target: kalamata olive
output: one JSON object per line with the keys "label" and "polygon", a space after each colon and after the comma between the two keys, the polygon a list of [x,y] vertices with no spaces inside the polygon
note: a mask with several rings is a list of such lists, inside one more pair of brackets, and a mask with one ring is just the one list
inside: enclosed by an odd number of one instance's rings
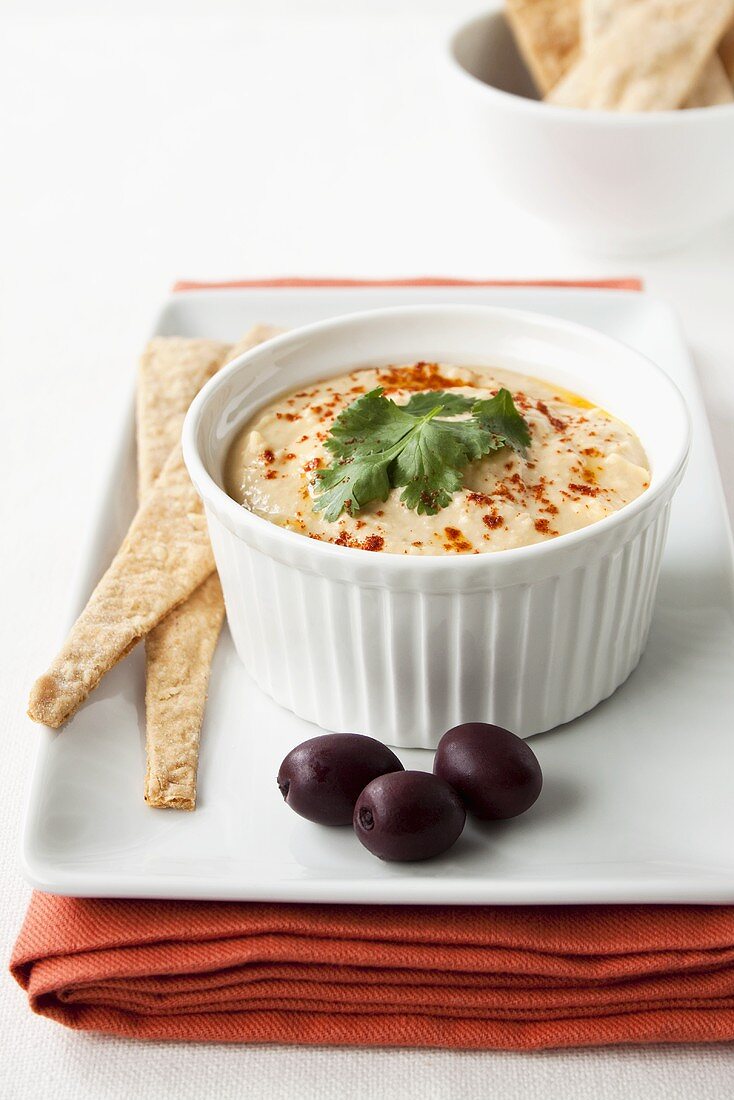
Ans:
{"label": "kalamata olive", "polygon": [[534,752],[526,742],[502,727],[477,722],[459,725],[449,730],[440,740],[434,762],[434,773],[442,778],[456,790],[469,812],[481,819],[490,820],[511,818],[524,812],[537,800],[542,787],[542,772]]}
{"label": "kalamata olive", "polygon": [[314,822],[327,825],[342,825],[351,824],[356,801],[360,793],[371,780],[385,773],[402,770],[403,766],[395,754],[382,743],[367,736],[355,734],[326,734],[309,739],[290,751],[281,764],[277,779],[278,785],[285,801],[296,813]]}
{"label": "kalamata olive", "polygon": [[439,777],[427,772],[413,771],[400,771],[383,775],[371,781],[360,794],[354,812],[354,829],[361,843],[373,854],[389,861],[407,861],[428,859],[444,852],[454,844],[464,828],[466,814],[463,804],[453,789]]}

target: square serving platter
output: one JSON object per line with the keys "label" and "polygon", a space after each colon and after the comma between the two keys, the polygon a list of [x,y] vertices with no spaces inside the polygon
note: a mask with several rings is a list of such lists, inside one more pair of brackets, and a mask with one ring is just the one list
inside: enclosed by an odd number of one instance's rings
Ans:
{"label": "square serving platter", "polygon": [[[694,440],[690,464],[674,506],[649,643],[639,667],[616,694],[579,720],[531,739],[544,773],[544,793],[530,812],[513,821],[483,825],[469,822],[460,841],[444,857],[422,864],[386,864],[367,854],[349,829],[327,829],[298,818],[283,805],[275,783],[279,762],[292,746],[320,731],[272,702],[256,688],[239,663],[225,625],[214,662],[201,748],[198,809],[190,814],[150,809],[144,804],[144,674],[142,652],[136,651],[113,670],[65,729],[58,733],[34,727],[27,732],[39,742],[24,828],[22,859],[29,882],[43,890],[67,895],[362,903],[521,904],[616,902],[734,902],[734,571],[731,534],[721,484],[698,382],[675,315],[665,303],[644,294],[615,290],[468,287],[307,288],[194,290],[175,294],[163,305],[154,329],[156,334],[212,337],[234,341],[256,322],[291,327],[338,314],[402,304],[462,302],[534,310],[590,325],[635,347],[664,367],[683,392],[693,416]],[[76,615],[117,547],[133,514],[136,496],[132,392],[93,519],[67,622],[58,625],[60,637]],[[433,755],[423,750],[398,750],[405,766],[430,769]]]}

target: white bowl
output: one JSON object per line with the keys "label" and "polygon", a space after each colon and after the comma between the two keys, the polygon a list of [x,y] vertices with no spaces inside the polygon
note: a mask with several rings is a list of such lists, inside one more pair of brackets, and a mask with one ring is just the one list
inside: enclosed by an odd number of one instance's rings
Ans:
{"label": "white bowl", "polygon": [[[682,396],[661,369],[633,350],[590,329],[533,313],[473,306],[426,306],[380,310],[342,317],[293,331],[241,356],[209,382],[190,408],[183,435],[185,461],[204,503],[236,651],[257,684],[283,706],[329,730],[364,732],[393,745],[433,748],[447,728],[470,719],[495,722],[526,737],[577,717],[614,691],[637,665],[647,637],[672,496],[682,476],[689,448],[689,422]],[[640,437],[651,464],[651,486],[632,503],[588,528],[539,544],[482,555],[414,557],[352,549],[310,539],[270,523],[237,504],[222,489],[223,463],[235,432],[261,407],[283,391],[364,366],[421,360],[506,368],[539,376],[582,394],[624,420]]]}
{"label": "white bowl", "polygon": [[734,104],[698,109],[645,113],[622,113],[565,109],[538,101],[503,14],[494,12],[463,24],[450,38],[449,55],[456,86],[458,110],[473,112],[473,136],[486,158],[488,175],[509,198],[581,245],[608,254],[629,254],[659,251],[678,245],[734,212]]}

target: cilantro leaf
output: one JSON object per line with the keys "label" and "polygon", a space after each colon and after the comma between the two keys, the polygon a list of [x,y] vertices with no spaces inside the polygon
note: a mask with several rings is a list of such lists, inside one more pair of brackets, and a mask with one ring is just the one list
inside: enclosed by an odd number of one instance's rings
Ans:
{"label": "cilantro leaf", "polygon": [[[401,501],[420,514],[435,514],[450,503],[452,495],[463,487],[463,470],[469,463],[508,444],[518,450],[529,445],[529,431],[506,389],[488,401],[477,401],[464,395],[438,391],[415,394],[402,407],[386,397],[380,386],[355,400],[336,419],[324,446],[334,458],[330,466],[318,471],[314,510],[323,511],[325,520],[333,522],[346,510],[353,515],[372,500],[385,501],[392,488],[402,487]],[[460,420],[439,419],[439,414],[454,416],[471,411],[471,417]]]}
{"label": "cilantro leaf", "polygon": [[405,487],[400,499],[410,508],[417,510],[419,514],[435,514],[450,503],[452,495],[463,487],[463,469],[470,461],[479,459],[493,448],[490,434],[472,419],[452,422],[432,418],[423,423],[421,430],[414,432],[406,441],[391,470],[391,480],[396,487]]}
{"label": "cilantro leaf", "polygon": [[387,464],[378,459],[368,457],[364,459],[347,460],[342,464],[338,462],[317,473],[318,483],[318,495],[314,501],[314,510],[324,512],[324,518],[330,522],[335,521],[345,509],[351,514],[355,514],[366,504],[373,500],[385,501],[392,487],[387,472]]}
{"label": "cilantro leaf", "polygon": [[419,430],[423,421],[403,411],[400,406],[384,397],[382,388],[378,387],[357,399],[337,417],[324,447],[336,458],[328,468],[317,472],[318,491],[313,509],[324,512],[324,518],[331,523],[346,509],[353,514],[372,500],[385,501],[393,485],[387,470],[398,455],[410,433]]}
{"label": "cilantro leaf", "polygon": [[507,445],[524,457],[531,440],[528,424],[516,408],[511,393],[502,387],[495,396],[489,399],[480,399],[473,404],[472,414],[479,422],[501,442],[500,446]]}
{"label": "cilantro leaf", "polygon": [[393,446],[414,426],[414,420],[405,416],[401,407],[384,397],[382,387],[377,388],[359,397],[340,413],[332,426],[330,434],[324,445],[331,454],[340,459],[352,459],[356,451],[361,456],[378,454]]}
{"label": "cilantro leaf", "polygon": [[440,405],[442,409],[442,414],[447,417],[470,412],[475,402],[474,398],[456,392],[436,391],[423,391],[412,394],[408,402],[400,407],[405,411],[413,415],[422,416]]}

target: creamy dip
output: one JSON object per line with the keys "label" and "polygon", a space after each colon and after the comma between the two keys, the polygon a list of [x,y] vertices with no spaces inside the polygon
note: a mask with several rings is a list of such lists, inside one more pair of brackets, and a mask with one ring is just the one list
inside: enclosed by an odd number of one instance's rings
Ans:
{"label": "creamy dip", "polygon": [[[312,538],[367,550],[419,555],[492,552],[545,541],[592,524],[636,498],[649,486],[649,467],[640,441],[628,426],[586,400],[532,377],[500,370],[451,367],[431,362],[405,366],[363,369],[306,386],[277,398],[240,431],[230,448],[225,467],[225,489],[234,499],[262,518]],[[398,405],[406,402],[414,391],[451,390],[479,398],[490,397],[505,386],[531,429],[531,444],[524,459],[507,447],[465,467],[463,489],[454,495],[449,505],[434,515],[420,515],[400,501],[401,488],[392,490],[386,502],[373,501],[353,516],[345,512],[331,523],[311,507],[317,484],[314,472],[329,465],[332,459],[324,444],[336,416],[360,395],[380,386]]]}

